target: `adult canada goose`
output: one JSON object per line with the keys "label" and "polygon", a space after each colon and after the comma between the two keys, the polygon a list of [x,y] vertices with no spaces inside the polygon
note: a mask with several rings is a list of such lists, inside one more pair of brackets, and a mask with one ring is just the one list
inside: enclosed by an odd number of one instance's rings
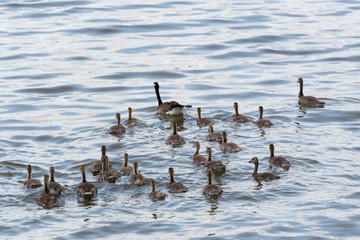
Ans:
{"label": "adult canada goose", "polygon": [[171,166],[168,170],[169,176],[170,176],[169,191],[171,193],[182,193],[187,192],[188,188],[181,183],[179,182],[175,182],[174,177],[174,170]]}
{"label": "adult canada goose", "polygon": [[270,172],[264,172],[258,173],[258,168],[259,162],[257,157],[254,157],[248,162],[256,164],[254,170],[252,174],[253,177],[257,182],[266,181],[266,182],[274,180],[279,178],[281,177],[277,175]]}
{"label": "adult canada goose", "polygon": [[133,173],[130,178],[130,181],[134,184],[138,186],[144,185],[145,183],[145,179],[138,171],[138,163],[136,162],[134,162],[133,167]]}
{"label": "adult canada goose", "polygon": [[241,151],[241,149],[237,144],[233,143],[228,143],[227,140],[227,135],[225,131],[223,131],[222,134],[222,142],[219,147],[221,151],[231,153],[235,153]]}
{"label": "adult canada goose", "polygon": [[259,106],[259,118],[256,122],[259,128],[260,127],[269,127],[273,125],[271,121],[266,119],[263,119],[263,107],[261,106]]}
{"label": "adult canada goose", "polygon": [[185,107],[190,108],[193,106],[189,105],[182,105],[175,101],[167,102],[162,102],[159,91],[159,86],[158,82],[154,82],[154,86],[156,95],[157,96],[158,104],[157,112],[160,114],[178,115],[183,113],[183,108]]}
{"label": "adult canada goose", "polygon": [[172,122],[171,124],[172,130],[172,135],[169,136],[167,140],[167,144],[174,145],[181,145],[185,143],[185,141],[183,137],[177,134],[176,126],[176,122]]}
{"label": "adult canada goose", "polygon": [[202,192],[204,195],[211,196],[217,196],[221,194],[222,193],[222,189],[217,185],[212,184],[211,178],[212,178],[211,170],[207,172],[208,185],[203,188]]}
{"label": "adult canada goose", "polygon": [[317,108],[321,108],[324,107],[325,102],[323,102],[319,100],[315,97],[311,96],[304,96],[303,91],[303,80],[302,78],[298,78],[298,82],[300,85],[300,90],[298,96],[298,104],[303,107]]}
{"label": "adult canada goose", "polygon": [[128,153],[125,153],[124,156],[124,160],[123,167],[120,171],[120,174],[124,176],[130,176],[133,172],[133,168],[130,166],[128,166]]}
{"label": "adult canada goose", "polygon": [[[91,171],[93,174],[95,176],[101,172],[102,170],[102,162],[101,160],[97,162],[93,165],[93,166],[91,170]],[[101,152],[102,154],[101,158],[103,157],[107,157],[106,152],[106,146],[103,145],[101,148]],[[112,169],[112,165],[110,163],[108,167],[110,169]]]}
{"label": "adult canada goose", "polygon": [[167,194],[163,193],[165,192],[159,191],[155,191],[155,182],[154,180],[150,180],[150,185],[152,190],[150,194],[149,193],[149,198],[153,201],[164,200],[167,195]]}
{"label": "adult canada goose", "polygon": [[76,188],[77,193],[79,197],[89,198],[93,197],[97,195],[97,189],[93,184],[86,181],[85,168],[85,167],[83,164],[80,168],[82,176],[82,181]]}
{"label": "adult canada goose", "polygon": [[130,106],[128,109],[128,120],[126,122],[128,127],[132,127],[136,125],[136,123],[137,119],[133,118],[132,117],[132,109]]}
{"label": "adult canada goose", "polygon": [[117,124],[111,127],[110,128],[108,132],[109,134],[116,135],[120,135],[125,133],[126,131],[125,127],[121,124],[120,120],[121,118],[119,113],[116,113]]}
{"label": "adult canada goose", "polygon": [[239,123],[244,123],[248,122],[248,118],[245,116],[241,114],[239,114],[238,109],[238,103],[236,102],[234,102],[235,115],[233,117],[233,121]]}
{"label": "adult canada goose", "polygon": [[39,181],[41,180],[36,179],[32,179],[31,177],[32,167],[31,165],[27,165],[27,169],[28,175],[27,173],[27,178],[24,182],[24,186],[27,188],[37,188],[42,186],[41,182]]}
{"label": "adult canada goose", "polygon": [[199,142],[195,142],[193,146],[196,149],[194,154],[193,155],[193,161],[196,166],[198,166],[202,165],[207,161],[206,157],[203,156],[199,154],[200,147],[200,143]]}
{"label": "adult canada goose", "polygon": [[215,161],[212,161],[212,151],[210,147],[207,147],[206,149],[208,156],[207,162],[204,165],[205,169],[206,167],[208,171],[217,172],[225,172],[226,168],[225,164],[221,163],[223,162],[219,160]]}
{"label": "adult canada goose", "polygon": [[210,141],[222,142],[222,134],[220,133],[214,133],[214,131],[213,126],[209,126],[208,130],[209,132],[208,137],[207,135],[207,140]]}
{"label": "adult canada goose", "polygon": [[50,173],[50,177],[49,186],[48,184],[50,191],[50,193],[57,196],[61,194],[62,190],[62,189],[61,185],[57,182],[56,182],[54,178],[55,172],[55,171],[54,167],[50,167],[49,171]]}
{"label": "adult canada goose", "polygon": [[57,201],[56,196],[50,194],[50,192],[48,184],[49,179],[49,175],[44,175],[44,190],[42,194],[36,198],[36,203],[44,208],[48,208],[53,207],[53,206]]}
{"label": "adult canada goose", "polygon": [[197,111],[198,116],[197,123],[199,127],[212,126],[213,124],[211,120],[207,118],[202,118],[201,115],[201,108],[199,107],[198,106]]}
{"label": "adult canada goose", "polygon": [[282,157],[275,156],[274,153],[274,145],[272,144],[269,145],[270,154],[269,161],[272,166],[277,167],[281,167],[287,170],[290,168],[291,164],[286,158]]}
{"label": "adult canada goose", "polygon": [[117,172],[113,170],[109,170],[107,164],[108,166],[108,158],[105,156],[103,156],[101,160],[102,164],[102,170],[97,176],[97,180],[100,181],[104,181],[115,182],[115,181],[117,178]]}

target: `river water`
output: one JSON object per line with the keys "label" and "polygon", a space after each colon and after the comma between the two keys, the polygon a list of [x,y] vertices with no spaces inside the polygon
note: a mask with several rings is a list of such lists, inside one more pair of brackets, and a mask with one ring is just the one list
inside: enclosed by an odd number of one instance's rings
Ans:
{"label": "river water", "polygon": [[[1,214],[0,235],[2,239],[257,239],[357,239],[360,235],[360,142],[360,67],[360,27],[359,23],[360,1],[221,1],[172,1],[58,0],[2,0],[0,4],[0,93],[0,208]],[[148,197],[150,186],[134,187],[125,176],[114,183],[97,182],[90,172],[92,164],[100,159],[100,149],[104,144],[110,161],[115,169],[121,168],[125,151],[129,154],[129,163],[138,162],[140,172],[148,179],[155,179],[158,190],[167,191],[169,166],[175,168],[175,180],[185,184],[190,190],[183,194],[169,194],[165,201],[151,202]],[[33,178],[42,179],[51,165],[55,167],[57,180],[65,187],[57,206],[51,209],[43,209],[34,202],[43,189],[23,189],[27,164],[33,164]],[[226,174],[213,178],[214,183],[221,185],[223,193],[218,199],[202,196],[202,189],[207,183],[204,168],[192,165],[193,144],[196,140],[201,144],[200,154],[205,155],[205,147],[212,147],[214,159],[223,161],[227,168]],[[187,142],[180,148],[164,144],[171,133],[169,119],[156,114],[157,102],[153,86],[154,81],[159,82],[162,100],[176,100],[194,107],[185,111],[184,119],[176,119],[180,125],[178,130]],[[203,116],[213,120],[215,132],[226,131],[230,142],[236,142],[244,150],[235,154],[223,154],[216,143],[206,141],[207,129],[196,126],[196,107],[201,107]],[[133,107],[133,116],[140,122],[120,138],[109,135],[106,130],[115,123],[115,113],[119,112],[125,122],[128,107]],[[90,203],[77,198],[75,188],[81,180],[79,168],[84,163],[87,167],[87,179],[98,187],[98,196]],[[324,108],[299,108],[297,101],[299,76],[304,79],[304,94],[316,96],[326,103]],[[259,185],[252,178],[253,165],[248,161],[255,156],[260,160],[260,171],[271,171],[281,176],[280,180]],[[269,143],[275,144],[275,154],[286,158],[293,164],[289,170],[269,169]],[[239,125],[232,122],[233,102],[239,102],[239,111],[252,119],[249,123]],[[273,121],[273,128],[259,129],[255,123],[260,105],[264,106],[264,117]]]}

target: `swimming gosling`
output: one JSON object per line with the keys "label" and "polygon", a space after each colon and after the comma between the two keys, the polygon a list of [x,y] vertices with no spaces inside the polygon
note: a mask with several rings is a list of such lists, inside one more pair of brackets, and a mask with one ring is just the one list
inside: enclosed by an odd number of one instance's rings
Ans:
{"label": "swimming gosling", "polygon": [[168,170],[169,176],[170,176],[169,191],[171,193],[182,193],[187,192],[188,188],[181,183],[179,182],[175,182],[174,177],[174,170],[171,166]]}
{"label": "swimming gosling", "polygon": [[236,102],[234,102],[235,115],[233,117],[233,121],[237,123],[244,123],[248,122],[248,118],[245,116],[241,114],[239,114],[238,109],[238,103]]}
{"label": "swimming gosling", "polygon": [[128,153],[125,153],[124,156],[124,160],[123,167],[120,171],[120,174],[124,176],[130,176],[133,172],[133,168],[130,166],[128,166]]}
{"label": "swimming gosling", "polygon": [[133,167],[133,173],[130,178],[130,182],[131,182],[136,185],[139,186],[141,186],[145,184],[145,179],[138,171],[138,163],[136,162],[134,162]]}
{"label": "swimming gosling", "polygon": [[80,197],[89,198],[95,197],[97,194],[97,188],[93,184],[86,181],[85,168],[85,167],[83,164],[80,168],[82,176],[82,181],[76,188],[77,195]]}
{"label": "swimming gosling", "polygon": [[299,106],[303,107],[316,108],[323,108],[325,103],[325,102],[319,100],[315,97],[311,96],[304,96],[303,91],[303,80],[302,78],[298,78],[298,83],[300,84],[300,88],[298,96],[298,102]]}
{"label": "swimming gosling", "polygon": [[27,173],[27,178],[24,182],[24,186],[27,188],[37,188],[42,186],[41,182],[39,181],[41,180],[36,179],[32,179],[31,177],[32,167],[31,165],[27,165],[27,169],[26,167],[28,174]]}
{"label": "swimming gosling", "polygon": [[194,148],[195,146],[195,153],[193,155],[193,163],[197,166],[203,165],[207,160],[206,157],[203,156],[199,154],[200,147],[200,143],[199,142],[195,142],[193,146]]}
{"label": "swimming gosling", "polygon": [[274,155],[274,145],[272,144],[269,145],[270,154],[269,161],[272,166],[277,167],[281,167],[287,170],[290,168],[291,164],[286,158],[277,156]]}
{"label": "swimming gosling", "polygon": [[225,131],[223,131],[222,134],[222,142],[219,147],[221,151],[230,153],[234,153],[238,152],[242,150],[237,144],[233,143],[228,143],[227,140],[227,135]]}
{"label": "swimming gosling", "polygon": [[136,118],[132,118],[132,109],[130,106],[128,109],[128,118],[126,122],[128,127],[132,127],[136,125],[137,124],[137,120]]}
{"label": "swimming gosling", "polygon": [[177,134],[176,126],[176,122],[172,122],[171,124],[172,130],[172,135],[169,136],[167,140],[167,144],[172,145],[181,145],[185,143],[185,141],[183,137]]}
{"label": "swimming gosling", "polygon": [[111,126],[108,132],[109,134],[116,135],[116,136],[124,134],[126,131],[125,127],[121,124],[120,120],[121,118],[119,113],[116,113],[117,124],[112,126],[112,128]]}
{"label": "swimming gosling", "polygon": [[208,129],[209,133],[207,137],[207,141],[215,141],[221,143],[222,141],[222,134],[220,133],[214,133],[214,131],[213,126],[209,126]]}
{"label": "swimming gosling", "polygon": [[217,173],[221,172],[221,173],[225,172],[226,168],[226,165],[222,163],[223,162],[219,160],[215,161],[212,161],[212,151],[210,147],[207,147],[206,150],[208,157],[207,161],[204,165],[204,167],[209,171],[213,171],[211,172]]}
{"label": "swimming gosling", "polygon": [[150,182],[151,190],[152,188],[150,195],[149,193],[149,197],[152,201],[165,200],[166,196],[168,195],[161,191],[155,191],[155,182],[156,181],[152,180]]}
{"label": "swimming gosling", "polygon": [[258,127],[262,128],[263,127],[271,127],[273,125],[271,121],[267,119],[263,119],[263,107],[261,106],[259,106],[259,118],[256,122],[258,126]]}
{"label": "swimming gosling", "polygon": [[54,206],[55,203],[56,205],[57,200],[55,195],[50,194],[49,186],[48,185],[49,177],[48,175],[44,175],[44,190],[42,194],[36,198],[36,203],[44,208],[50,208]]}
{"label": "swimming gosling", "polygon": [[207,185],[203,188],[202,193],[207,196],[209,196],[211,197],[220,195],[222,193],[222,189],[217,185],[212,184],[211,177],[212,179],[212,176],[211,171],[208,171],[207,174],[208,185]]}
{"label": "swimming gosling", "polygon": [[57,182],[56,182],[54,178],[55,174],[55,170],[54,167],[50,167],[49,171],[50,173],[50,178],[49,185],[50,193],[56,196],[59,196],[61,194],[62,190],[62,189],[61,185]]}
{"label": "swimming gosling", "polygon": [[202,118],[201,115],[201,109],[199,106],[197,109],[198,118],[197,119],[197,124],[199,127],[212,126],[213,124],[211,120],[207,118]]}
{"label": "swimming gosling", "polygon": [[264,172],[258,173],[258,168],[259,162],[257,157],[253,157],[249,162],[250,163],[254,163],[255,167],[253,172],[252,175],[254,179],[258,182],[265,181],[267,182],[278,179],[281,177],[277,175],[270,172]]}

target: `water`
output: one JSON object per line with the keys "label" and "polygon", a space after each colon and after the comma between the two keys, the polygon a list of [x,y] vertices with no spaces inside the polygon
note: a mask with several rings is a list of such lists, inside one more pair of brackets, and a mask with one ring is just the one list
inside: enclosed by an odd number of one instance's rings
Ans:
{"label": "water", "polygon": [[[0,118],[0,203],[1,219],[0,234],[2,239],[131,239],[135,238],[178,239],[291,239],[357,239],[360,234],[359,145],[360,90],[359,67],[360,52],[358,19],[360,4],[356,1],[175,1],[147,1],[130,3],[115,1],[17,1],[3,0],[0,5],[1,93]],[[127,178],[120,179],[115,184],[98,182],[89,172],[92,164],[100,159],[100,147],[107,145],[109,158],[115,169],[121,168],[124,153],[128,152],[130,164],[139,161],[139,169],[145,177],[155,179],[158,190],[167,191],[168,181],[167,167],[175,168],[175,180],[184,183],[190,190],[184,194],[168,194],[166,201],[152,202],[148,199],[149,185],[138,188],[130,184]],[[48,210],[38,207],[34,201],[43,189],[28,190],[23,188],[27,164],[33,164],[33,178],[41,179],[51,165],[55,167],[57,180],[65,189],[57,207]],[[164,144],[170,133],[170,120],[156,114],[156,99],[152,83],[158,80],[163,100],[176,100],[184,104],[192,104],[193,108],[186,111],[178,132],[187,140],[185,146],[173,148]],[[227,166],[226,173],[213,179],[225,192],[217,199],[205,198],[201,192],[206,183],[204,169],[192,165],[193,141],[201,142],[200,153],[205,155],[205,147],[212,146],[214,159],[223,161]],[[215,132],[227,130],[229,141],[238,143],[244,150],[236,154],[222,154],[217,143],[206,142],[207,129],[196,127],[196,107],[202,107],[202,116],[213,119]],[[94,182],[99,190],[98,197],[91,203],[77,200],[75,188],[81,179],[79,168],[86,163],[88,180]],[[133,107],[133,116],[141,122],[120,138],[107,135],[107,129],[115,123],[115,113],[120,112],[125,122],[128,107]],[[297,105],[298,77],[304,78],[304,95],[314,95],[327,103],[323,109],[299,109]],[[272,171],[281,176],[279,180],[259,186],[252,178],[253,165],[247,162],[255,155],[260,159],[260,171]],[[286,158],[293,163],[290,171],[268,168],[269,143],[275,144],[275,154]],[[239,102],[239,112],[251,118],[251,123],[240,125],[231,122],[234,101]],[[260,130],[255,124],[260,105],[264,106],[264,117],[272,120],[274,127]]]}

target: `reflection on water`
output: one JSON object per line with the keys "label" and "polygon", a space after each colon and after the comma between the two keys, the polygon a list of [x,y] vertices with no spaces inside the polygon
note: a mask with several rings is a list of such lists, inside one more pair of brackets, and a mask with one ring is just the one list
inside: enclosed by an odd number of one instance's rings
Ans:
{"label": "reflection on water", "polygon": [[[334,1],[271,2],[207,1],[157,1],[126,4],[114,0],[102,1],[5,1],[0,3],[2,29],[0,33],[2,50],[0,76],[1,97],[0,102],[0,179],[1,239],[69,238],[74,239],[116,238],[135,239],[145,235],[163,239],[173,238],[266,239],[294,238],[305,239],[346,239],[359,237],[359,147],[360,133],[358,43],[359,30],[357,18],[360,9],[357,2]],[[147,198],[150,191],[149,182],[141,187],[134,186],[124,175],[114,183],[98,182],[88,171],[87,180],[95,183],[99,191],[97,198],[90,200],[77,198],[75,189],[81,179],[79,165],[90,166],[101,159],[99,150],[103,144],[108,148],[107,154],[114,169],[121,170],[124,152],[129,153],[129,165],[139,162],[139,171],[148,179],[155,179],[158,190],[168,189],[168,167],[176,168],[176,180],[187,186],[190,191],[180,194],[169,194],[166,200],[153,203]],[[35,199],[44,189],[23,189],[27,164],[33,164],[33,178],[41,179],[51,165],[56,168],[56,178],[65,188],[57,207],[45,211],[36,205]],[[223,189],[223,194],[216,198],[205,197],[201,192],[207,181],[204,168],[192,165],[193,144],[198,141],[203,155],[206,147],[212,147],[213,158],[226,163],[226,173],[214,176],[213,181]],[[205,116],[213,120],[215,132],[226,131],[230,140],[244,149],[238,154],[223,154],[219,148],[219,143],[206,141],[209,129],[196,126],[197,107],[202,107]],[[163,116],[156,113],[157,101],[153,86],[154,80],[160,83],[163,101],[173,100],[192,105],[180,116]],[[120,112],[125,126],[129,106],[139,122],[120,137],[109,135],[107,130],[115,123],[114,114]],[[324,108],[299,108],[297,98],[299,87],[296,82],[299,77],[306,79],[305,92],[326,102]],[[268,147],[271,142],[293,164],[289,171],[271,169],[268,163]],[[253,165],[247,161],[255,156],[260,158],[260,170],[277,173],[281,177],[277,182],[258,183],[252,179]],[[164,144],[171,133],[170,122],[176,122],[178,131],[186,143],[179,148]],[[275,124],[270,128],[262,129],[256,126],[259,105],[265,108],[264,116]],[[251,120],[245,124],[233,124],[234,102],[239,102],[239,111]]]}

